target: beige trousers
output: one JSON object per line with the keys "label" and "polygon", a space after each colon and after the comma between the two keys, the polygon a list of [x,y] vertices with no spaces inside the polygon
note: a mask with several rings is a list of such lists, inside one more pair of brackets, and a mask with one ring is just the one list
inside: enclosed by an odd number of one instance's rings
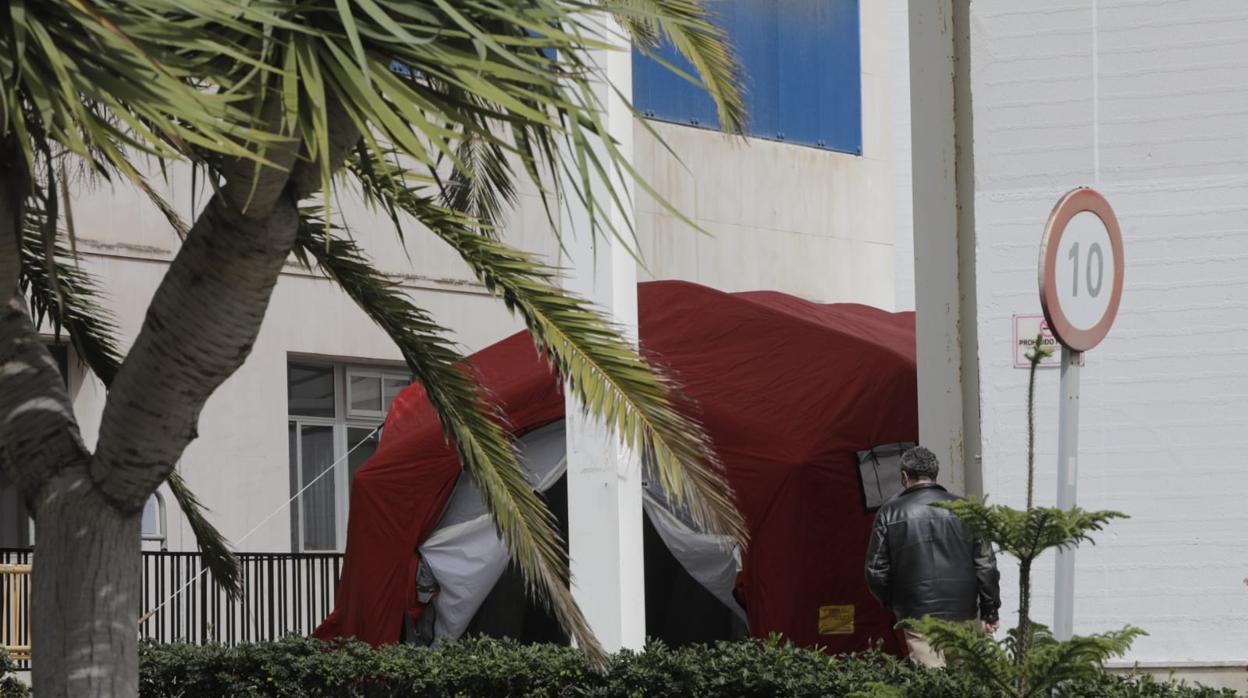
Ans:
{"label": "beige trousers", "polygon": [[934,650],[928,642],[920,635],[906,628],[904,634],[908,648],[910,661],[919,665],[931,668],[942,668],[947,665],[943,654]]}

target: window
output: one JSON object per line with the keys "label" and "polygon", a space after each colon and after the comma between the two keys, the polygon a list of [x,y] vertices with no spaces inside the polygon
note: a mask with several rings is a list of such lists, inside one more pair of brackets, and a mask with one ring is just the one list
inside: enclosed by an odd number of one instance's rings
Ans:
{"label": "window", "polygon": [[162,495],[158,492],[148,498],[142,513],[141,524],[141,532],[142,540],[159,542],[162,550],[166,547],[167,534],[166,523],[166,510]]}
{"label": "window", "polygon": [[[741,64],[751,136],[791,142],[853,154],[862,154],[861,101],[861,74],[858,0],[724,0],[708,5],[729,37]],[[715,129],[718,122],[712,100],[704,91],[657,61],[634,49],[634,104],[646,116],[655,119]],[[662,58],[691,75],[697,75],[691,64],[666,43],[658,52]]]}
{"label": "window", "polygon": [[291,495],[300,494],[291,505],[292,549],[298,551],[332,551],[340,549],[344,541],[350,483],[356,471],[374,453],[380,437],[380,427],[395,396],[412,381],[407,373],[392,369],[293,361],[288,364],[288,431]]}

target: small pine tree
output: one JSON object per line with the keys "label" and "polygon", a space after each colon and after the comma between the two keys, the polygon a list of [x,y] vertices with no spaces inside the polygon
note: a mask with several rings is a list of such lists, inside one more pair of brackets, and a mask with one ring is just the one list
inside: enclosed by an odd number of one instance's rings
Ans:
{"label": "small pine tree", "polygon": [[[1018,623],[1001,642],[971,625],[928,617],[903,623],[907,628],[925,637],[932,647],[1002,695],[1018,698],[1047,695],[1060,683],[1097,674],[1107,659],[1125,654],[1136,637],[1146,634],[1140,629],[1128,625],[1121,630],[1058,641],[1047,628],[1030,618],[1031,571],[1034,561],[1047,549],[1069,549],[1089,540],[1111,520],[1127,516],[1117,511],[1086,511],[1077,507],[1068,510],[1034,506],[1035,442],[1035,385],[1038,365],[1052,351],[1042,348],[1039,336],[1029,358],[1027,485],[1026,509],[1020,510],[971,498],[932,504],[952,511],[983,539],[1019,561],[1019,602]],[[894,687],[876,686],[865,694],[879,697],[905,694]]]}

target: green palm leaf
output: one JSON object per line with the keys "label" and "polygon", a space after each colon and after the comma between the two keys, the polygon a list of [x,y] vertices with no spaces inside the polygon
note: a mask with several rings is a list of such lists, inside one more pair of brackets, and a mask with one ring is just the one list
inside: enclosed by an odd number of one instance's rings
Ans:
{"label": "green palm leaf", "polygon": [[[716,104],[721,127],[731,133],[743,133],[747,116],[739,86],[739,65],[729,45],[724,31],[713,22],[705,2],[698,0],[602,0],[602,4],[630,33],[636,45],[649,56],[661,62],[669,69],[706,90]],[[688,75],[658,56],[654,50],[664,38],[694,65],[698,76]]]}
{"label": "green palm leaf", "polygon": [[1122,630],[1105,632],[1087,636],[1075,636],[1066,641],[1059,642],[1050,635],[1041,634],[1035,640],[1026,664],[1023,668],[1026,678],[1027,696],[1049,696],[1055,687],[1064,682],[1094,677],[1100,672],[1107,660],[1124,655],[1136,638],[1147,634],[1141,629],[1127,625]]}
{"label": "green palm leaf", "polygon": [[987,540],[995,542],[1003,550],[1021,561],[1032,561],[1048,548],[1066,549],[1084,542],[1092,542],[1091,534],[1101,530],[1114,519],[1130,518],[1123,513],[1114,511],[1087,511],[1077,507],[1067,511],[1051,507],[1034,507],[1023,511],[1000,505],[991,505],[974,497],[937,503],[932,505],[952,512],[978,534]]}
{"label": "green palm leaf", "polygon": [[14,49],[0,53],[0,139],[13,139],[31,172],[41,152],[64,150],[81,158],[98,172],[119,171],[143,189],[135,155],[148,154],[164,159],[181,159],[205,152],[232,157],[254,157],[248,146],[268,140],[267,135],[250,127],[246,114],[237,107],[240,96],[198,88],[210,85],[235,87],[228,71],[214,71],[202,56],[233,54],[233,48],[201,31],[205,23],[248,33],[254,28],[238,19],[235,4],[221,0],[196,0],[171,13],[169,4],[155,0],[134,0],[124,5],[76,0],[53,2],[15,1],[8,3],[8,16],[0,24],[0,44]]}
{"label": "green palm leaf", "polygon": [[532,593],[545,602],[568,633],[596,664],[605,662],[605,654],[572,597],[569,587],[568,563],[552,515],[532,489],[503,425],[504,417],[467,367],[463,357],[444,336],[446,331],[404,297],[398,287],[381,275],[352,241],[330,235],[324,223],[314,217],[318,212],[306,211],[295,255],[309,270],[314,266],[335,282],[396,342],[436,411],[444,431],[455,443],[463,466],[478,487],[512,559],[519,565]]}
{"label": "green palm leaf", "polygon": [[492,235],[506,212],[517,201],[513,173],[502,148],[497,143],[491,143],[479,138],[468,138],[461,141],[456,149],[457,159],[461,166],[454,169],[449,179],[442,187],[442,198],[444,205],[453,210],[465,213],[469,218],[482,224],[477,231],[482,234]]}
{"label": "green palm leaf", "polygon": [[444,208],[405,183],[403,171],[387,162],[363,163],[357,159],[348,164],[373,200],[385,202],[386,208],[409,213],[457,251],[492,293],[502,298],[508,308],[523,318],[536,344],[547,353],[562,377],[588,410],[601,417],[623,441],[641,453],[644,461],[654,466],[662,486],[676,504],[685,507],[696,522],[707,530],[745,542],[745,528],[707,434],[688,415],[688,405],[681,405],[676,385],[662,371],[642,357],[588,302],[559,288],[555,273],[526,254],[475,232],[462,215]]}
{"label": "green palm leaf", "polygon": [[45,222],[41,209],[28,205],[25,210],[25,233],[22,240],[22,266],[18,289],[28,297],[33,322],[38,327],[48,322],[58,335],[64,329],[76,353],[107,386],[115,375],[121,360],[121,354],[115,335],[117,328],[111,314],[99,304],[99,288],[87,273],[73,262],[69,250],[59,244],[55,245],[50,260],[41,235]]}
{"label": "green palm leaf", "polygon": [[964,665],[970,672],[990,682],[993,689],[1003,695],[1012,695],[1018,670],[1003,646],[971,623],[948,621],[930,617],[903,621],[904,627],[922,636],[937,651],[945,655],[950,661]]}

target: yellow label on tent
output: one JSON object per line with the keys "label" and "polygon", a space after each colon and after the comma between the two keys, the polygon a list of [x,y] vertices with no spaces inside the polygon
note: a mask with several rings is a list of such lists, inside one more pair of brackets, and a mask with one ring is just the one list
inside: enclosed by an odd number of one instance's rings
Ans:
{"label": "yellow label on tent", "polygon": [[831,635],[854,634],[854,605],[826,605],[819,608],[818,631],[819,635]]}

